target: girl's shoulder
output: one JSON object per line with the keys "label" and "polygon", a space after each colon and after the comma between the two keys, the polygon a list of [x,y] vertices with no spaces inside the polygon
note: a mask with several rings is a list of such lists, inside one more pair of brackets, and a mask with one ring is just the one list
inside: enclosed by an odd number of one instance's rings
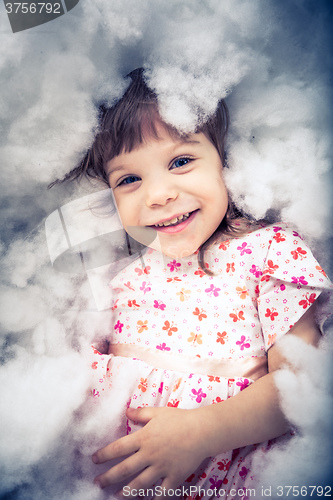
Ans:
{"label": "girl's shoulder", "polygon": [[271,223],[267,221],[263,221],[253,222],[241,219],[241,220],[235,222],[232,234],[221,234],[217,241],[218,244],[223,246],[223,242],[228,247],[232,241],[234,245],[247,240],[251,240],[258,241],[261,246],[263,243],[272,244],[273,239],[283,241],[292,238],[298,238],[302,241],[302,238],[296,230],[288,222]]}
{"label": "girl's shoulder", "polygon": [[280,255],[292,252],[303,247],[307,252],[309,249],[302,237],[293,227],[293,225],[285,222],[273,223],[263,221],[251,223],[252,222],[241,223],[236,231],[231,235],[221,235],[211,249],[213,254],[224,252],[224,258],[234,258],[251,256],[259,259],[267,259],[272,253]]}
{"label": "girl's shoulder", "polygon": [[248,231],[244,236],[249,237],[259,238],[263,238],[269,240],[284,240],[292,238],[298,238],[301,240],[303,239],[300,235],[295,229],[291,223],[285,222],[272,223],[265,221],[252,224]]}

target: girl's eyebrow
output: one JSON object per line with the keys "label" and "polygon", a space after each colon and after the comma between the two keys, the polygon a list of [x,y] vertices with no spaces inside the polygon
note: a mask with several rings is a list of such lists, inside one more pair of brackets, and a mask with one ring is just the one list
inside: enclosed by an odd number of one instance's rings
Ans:
{"label": "girl's eyebrow", "polygon": [[117,171],[123,170],[124,168],[124,166],[122,165],[118,165],[120,166],[116,166],[109,168],[107,166],[106,170],[106,174],[109,176],[113,173]]}
{"label": "girl's eyebrow", "polygon": [[189,139],[183,138],[185,139],[182,139],[178,142],[171,148],[170,149],[170,153],[174,152],[172,151],[177,151],[177,149],[184,147],[182,146],[193,145],[201,145],[201,142],[193,139]]}
{"label": "girl's eyebrow", "polygon": [[179,143],[179,145],[186,144],[201,144],[200,141],[195,140],[191,139],[183,138],[185,139],[182,139]]}

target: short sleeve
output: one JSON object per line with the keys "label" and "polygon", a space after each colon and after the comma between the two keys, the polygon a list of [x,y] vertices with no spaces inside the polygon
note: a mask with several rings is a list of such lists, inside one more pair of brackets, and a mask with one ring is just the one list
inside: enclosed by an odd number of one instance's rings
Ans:
{"label": "short sleeve", "polygon": [[270,347],[294,325],[314,302],[323,291],[328,289],[332,290],[332,284],[306,244],[298,233],[287,227],[274,226],[267,233],[269,240],[268,250],[260,278],[259,295],[257,299],[259,316],[266,350]]}

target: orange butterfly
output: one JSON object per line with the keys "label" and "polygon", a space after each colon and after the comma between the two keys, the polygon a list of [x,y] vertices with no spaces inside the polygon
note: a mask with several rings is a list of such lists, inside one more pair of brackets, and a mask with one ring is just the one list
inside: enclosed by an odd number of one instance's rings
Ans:
{"label": "orange butterfly", "polygon": [[202,334],[196,334],[193,332],[191,332],[190,337],[186,340],[189,342],[193,342],[193,343],[197,342],[197,344],[202,344]]}

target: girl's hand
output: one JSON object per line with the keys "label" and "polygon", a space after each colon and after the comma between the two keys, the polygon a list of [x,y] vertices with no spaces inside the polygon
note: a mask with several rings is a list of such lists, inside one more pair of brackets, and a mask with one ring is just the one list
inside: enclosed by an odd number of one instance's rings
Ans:
{"label": "girl's hand", "polygon": [[127,436],[121,438],[96,452],[93,456],[94,463],[103,463],[109,460],[127,455],[129,456],[106,472],[95,478],[95,482],[103,488],[107,486],[124,480],[131,476],[137,475],[128,485],[127,491],[132,490],[146,489],[162,479],[162,487],[168,489],[177,487],[196,469],[207,456],[206,443],[203,430],[205,426],[200,416],[196,410],[185,410],[172,407],[157,408],[151,407],[146,407],[141,409],[127,409],[127,415],[129,419],[144,424],[143,428]]}

